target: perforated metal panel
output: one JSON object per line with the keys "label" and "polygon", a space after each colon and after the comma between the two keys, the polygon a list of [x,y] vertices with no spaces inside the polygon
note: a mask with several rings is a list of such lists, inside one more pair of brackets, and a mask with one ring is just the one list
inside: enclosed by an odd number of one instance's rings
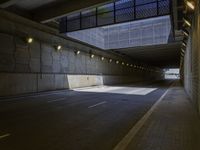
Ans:
{"label": "perforated metal panel", "polygon": [[67,36],[71,37],[76,39],[87,43],[103,49],[114,49],[130,47],[143,46],[147,45],[168,44],[171,33],[171,27],[172,29],[171,23],[170,16],[159,16],[161,17],[156,17],[137,21],[133,21],[125,23],[118,24],[95,28],[83,30],[72,32],[67,33]]}

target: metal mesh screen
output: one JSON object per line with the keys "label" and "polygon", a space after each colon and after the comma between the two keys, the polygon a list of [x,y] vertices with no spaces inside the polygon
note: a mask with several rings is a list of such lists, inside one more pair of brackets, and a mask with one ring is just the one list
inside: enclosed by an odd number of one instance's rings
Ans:
{"label": "metal mesh screen", "polygon": [[114,22],[114,17],[113,19],[114,13],[115,12],[108,12],[106,13],[98,14],[98,20],[97,18],[98,22],[98,26],[107,25],[115,23]]}
{"label": "metal mesh screen", "polygon": [[170,13],[170,9],[169,0],[159,0],[158,3],[158,11],[159,13],[157,14],[162,15],[168,14],[169,11]]}
{"label": "metal mesh screen", "polygon": [[80,20],[81,22],[80,18],[80,14],[78,13],[68,16],[67,17],[67,31],[72,31],[79,30],[81,26],[80,25]]}
{"label": "metal mesh screen", "polygon": [[134,17],[134,9],[130,8],[126,8],[128,9],[124,9],[116,10],[116,22],[122,22],[132,20]]}
{"label": "metal mesh screen", "polygon": [[135,4],[138,5],[144,5],[149,3],[153,3],[157,1],[158,0],[135,0]]}
{"label": "metal mesh screen", "polygon": [[115,9],[117,10],[127,8],[133,8],[134,4],[134,1],[132,0],[123,0],[115,2]]}
{"label": "metal mesh screen", "polygon": [[66,18],[62,18],[61,20],[60,18],[59,30],[62,34],[63,33],[67,32],[67,28],[65,27],[67,27],[67,23]]}
{"label": "metal mesh screen", "polygon": [[98,7],[97,10],[98,14],[97,15],[97,25],[99,26],[106,25],[114,23],[114,3],[110,3],[112,4],[108,4],[103,6]]}
{"label": "metal mesh screen", "polygon": [[81,20],[81,26],[83,29],[86,28],[95,27],[96,25],[96,19],[97,21],[96,13],[96,9],[94,8],[86,11],[83,11],[81,14],[82,19]]}
{"label": "metal mesh screen", "polygon": [[170,4],[171,0],[120,0],[115,2],[114,2],[84,11],[70,15],[61,19],[60,20],[60,32],[62,33],[74,31],[84,29],[113,24],[117,23],[121,23],[129,21],[138,20],[153,17],[164,15],[168,15],[171,13]]}
{"label": "metal mesh screen", "polygon": [[154,16],[158,15],[157,14],[157,3],[149,3],[149,4],[138,6],[136,8],[136,18],[146,18]]}

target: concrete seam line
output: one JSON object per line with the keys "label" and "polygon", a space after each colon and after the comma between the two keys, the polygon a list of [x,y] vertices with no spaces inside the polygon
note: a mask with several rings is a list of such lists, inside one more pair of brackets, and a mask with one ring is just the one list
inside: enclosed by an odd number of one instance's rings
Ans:
{"label": "concrete seam line", "polygon": [[170,89],[173,85],[173,83],[167,90],[159,99],[150,109],[139,121],[135,124],[122,140],[115,146],[113,150],[125,150],[129,144],[138,132],[142,127],[147,120],[153,112],[155,109],[166,95]]}
{"label": "concrete seam line", "polygon": [[0,139],[2,139],[11,135],[9,133],[1,136],[0,135]]}

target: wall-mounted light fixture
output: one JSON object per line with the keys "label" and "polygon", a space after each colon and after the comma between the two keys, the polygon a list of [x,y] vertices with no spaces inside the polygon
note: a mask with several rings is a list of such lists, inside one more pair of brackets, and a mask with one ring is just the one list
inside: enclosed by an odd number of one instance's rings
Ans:
{"label": "wall-mounted light fixture", "polygon": [[191,24],[187,19],[183,18],[184,23],[188,26],[191,27]]}
{"label": "wall-mounted light fixture", "polygon": [[94,54],[91,54],[90,57],[93,58],[94,58]]}
{"label": "wall-mounted light fixture", "polygon": [[62,46],[60,45],[56,45],[55,48],[58,52],[59,51],[62,49]]}
{"label": "wall-mounted light fixture", "polygon": [[80,53],[79,49],[78,51],[75,51],[76,56],[77,55],[81,54]]}
{"label": "wall-mounted light fixture", "polygon": [[185,51],[182,47],[181,52],[185,53]]}
{"label": "wall-mounted light fixture", "polygon": [[31,37],[27,37],[26,40],[27,43],[30,44],[33,42],[33,38]]}
{"label": "wall-mounted light fixture", "polygon": [[103,57],[101,57],[102,62],[105,58]]}
{"label": "wall-mounted light fixture", "polygon": [[189,0],[187,0],[186,3],[186,4],[190,9],[194,10],[195,9],[194,2],[193,2]]}
{"label": "wall-mounted light fixture", "polygon": [[110,64],[112,61],[112,59],[109,59]]}

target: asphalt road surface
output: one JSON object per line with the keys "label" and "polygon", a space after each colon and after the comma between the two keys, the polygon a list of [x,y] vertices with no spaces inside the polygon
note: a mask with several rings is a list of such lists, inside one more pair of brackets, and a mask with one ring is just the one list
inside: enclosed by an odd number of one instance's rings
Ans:
{"label": "asphalt road surface", "polygon": [[112,150],[123,138],[129,131],[142,117],[163,94],[167,89],[171,83],[171,81],[161,81],[159,82],[130,85],[110,86],[96,87],[61,91],[44,93],[17,98],[5,99],[0,99],[0,150]]}

